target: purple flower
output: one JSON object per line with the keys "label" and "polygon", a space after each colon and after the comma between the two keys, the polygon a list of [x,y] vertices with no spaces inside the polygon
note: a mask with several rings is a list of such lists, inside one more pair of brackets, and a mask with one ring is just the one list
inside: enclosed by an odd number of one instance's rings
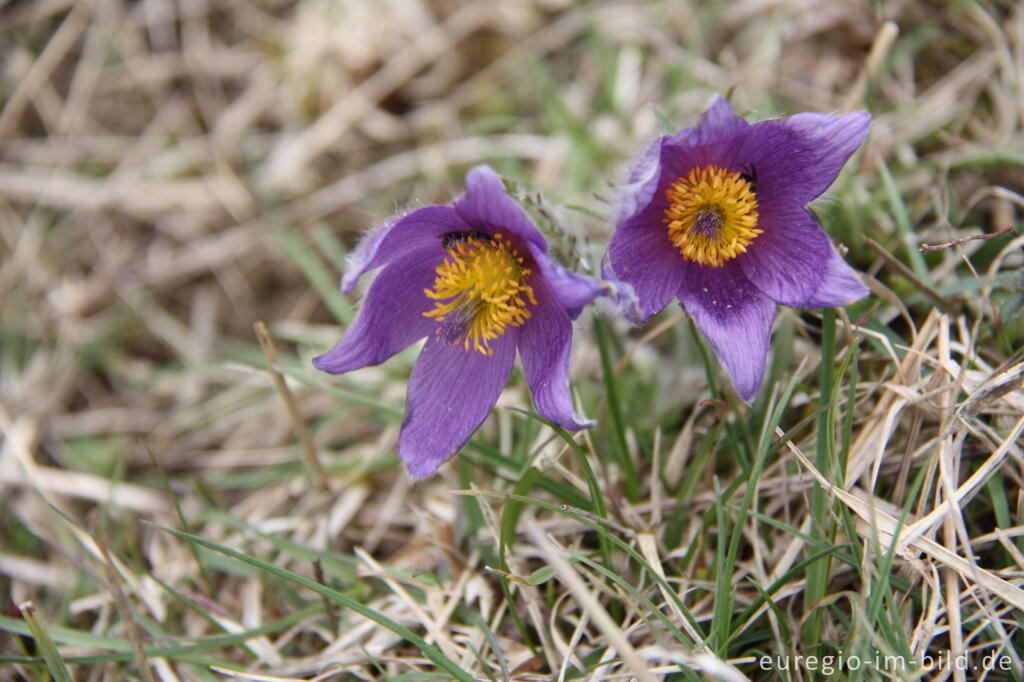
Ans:
{"label": "purple flower", "polygon": [[725,98],[715,98],[696,127],[656,140],[639,160],[624,188],[616,227],[606,255],[617,278],[634,286],[644,321],[677,298],[716,351],[742,399],[752,401],[762,382],[776,304],[807,308],[840,306],[868,293],[851,268],[845,264],[805,205],[825,191],[869,132],[870,115],[859,111],[840,117],[811,113],[753,123],[738,118]]}
{"label": "purple flower", "polygon": [[380,363],[421,338],[428,338],[410,376],[405,414],[398,442],[398,454],[414,478],[428,475],[457,453],[489,414],[511,374],[517,348],[537,412],[566,429],[577,430],[592,424],[575,414],[567,380],[573,323],[586,304],[610,289],[608,284],[570,273],[548,256],[546,241],[515,201],[505,193],[500,178],[487,166],[473,168],[466,177],[467,192],[452,206],[428,206],[404,215],[363,240],[350,259],[341,289],[349,293],[363,272],[381,267],[348,331],[331,350],[313,360],[314,367],[334,375]]}

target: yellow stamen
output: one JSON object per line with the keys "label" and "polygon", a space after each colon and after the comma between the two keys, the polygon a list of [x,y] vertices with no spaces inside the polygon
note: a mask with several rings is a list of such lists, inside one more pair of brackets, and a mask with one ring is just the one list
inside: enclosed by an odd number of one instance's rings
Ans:
{"label": "yellow stamen", "polygon": [[665,213],[669,239],[686,259],[706,265],[718,267],[746,251],[749,244],[764,231],[758,228],[757,202],[752,183],[739,172],[732,172],[713,166],[692,169],[687,176],[679,178],[666,192],[670,204]]}
{"label": "yellow stamen", "polygon": [[511,326],[519,326],[532,315],[527,304],[537,304],[533,289],[526,283],[532,273],[512,244],[499,233],[485,239],[486,233],[468,232],[464,235],[446,242],[447,256],[437,267],[434,288],[423,290],[429,299],[436,301],[434,309],[422,314],[448,324],[438,328],[437,335],[452,345],[461,344],[468,351],[470,347],[486,355],[494,355],[489,342],[499,337]]}

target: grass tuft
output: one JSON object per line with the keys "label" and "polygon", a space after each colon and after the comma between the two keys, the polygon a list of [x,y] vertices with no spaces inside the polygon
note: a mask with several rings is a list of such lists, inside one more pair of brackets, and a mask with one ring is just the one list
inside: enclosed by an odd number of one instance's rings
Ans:
{"label": "grass tuft", "polygon": [[[824,0],[811,13],[792,3],[639,3],[225,0],[0,3],[0,563],[0,678],[34,680],[594,680],[1021,679],[1024,644],[1024,220],[1024,100],[1019,96],[1024,15],[1014,3],[888,3]],[[331,378],[309,365],[353,321],[360,297],[341,293],[337,283],[360,236],[396,212],[453,199],[469,166],[489,162],[543,227],[559,257],[580,271],[597,271],[629,164],[654,138],[693,123],[712,93],[722,93],[751,120],[805,111],[872,113],[872,136],[812,211],[872,289],[870,297],[837,311],[779,310],[765,386],[751,406],[739,400],[710,348],[676,305],[637,330],[605,313],[585,313],[576,328],[571,389],[596,428],[571,434],[537,416],[520,372],[460,456],[426,481],[410,482],[395,453],[415,346],[379,366]]]}

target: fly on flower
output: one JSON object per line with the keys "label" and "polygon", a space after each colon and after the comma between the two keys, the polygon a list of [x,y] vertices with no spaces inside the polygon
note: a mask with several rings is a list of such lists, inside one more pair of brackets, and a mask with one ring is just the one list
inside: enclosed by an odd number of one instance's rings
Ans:
{"label": "fly on flower", "polygon": [[381,362],[423,337],[427,340],[410,376],[405,414],[398,442],[398,454],[413,477],[425,477],[458,452],[491,411],[511,373],[517,349],[538,413],[567,429],[576,430],[592,425],[575,414],[567,380],[573,321],[585,305],[610,289],[604,282],[570,273],[548,256],[546,240],[502,186],[501,179],[488,167],[473,168],[466,178],[466,193],[451,206],[428,206],[408,213],[368,236],[352,254],[341,287],[349,293],[364,272],[383,267],[374,280],[355,319],[338,344],[312,362],[320,370],[336,375]]}
{"label": "fly on flower", "polygon": [[830,186],[849,157],[862,144],[870,128],[870,115],[858,111],[840,117],[811,113],[753,123],[738,118],[725,98],[715,98],[696,127],[657,140],[635,166],[622,193],[617,224],[605,258],[615,276],[634,287],[643,321],[663,309],[676,297],[714,348],[743,400],[753,401],[763,380],[771,327],[777,304],[806,308],[831,307],[848,303],[868,293],[851,268],[847,266],[805,206]]}

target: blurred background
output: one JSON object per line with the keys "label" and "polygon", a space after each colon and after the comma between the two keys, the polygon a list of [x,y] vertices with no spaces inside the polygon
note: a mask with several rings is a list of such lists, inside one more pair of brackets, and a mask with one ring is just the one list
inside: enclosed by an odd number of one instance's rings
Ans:
{"label": "blurred background", "polygon": [[[898,260],[987,342],[979,352],[996,366],[1021,346],[1021,249],[1006,248],[1013,235],[922,255],[916,246],[1021,226],[1024,185],[1024,13],[1017,2],[751,0],[699,2],[372,0],[0,0],[0,593],[11,607],[0,636],[0,655],[39,655],[18,631],[27,600],[63,632],[67,656],[96,650],[65,633],[93,633],[111,648],[128,631],[115,583],[151,638],[247,632],[306,607],[307,602],[139,520],[181,528],[311,576],[310,552],[337,552],[327,580],[339,584],[380,560],[407,571],[433,571],[447,595],[469,567],[479,595],[502,596],[477,572],[481,549],[465,541],[465,513],[447,491],[472,485],[478,458],[412,488],[393,452],[412,349],[385,366],[338,381],[315,375],[307,361],[338,339],[357,302],[336,290],[346,254],[364,232],[399,209],[452,200],[470,166],[488,162],[505,175],[582,271],[595,266],[611,232],[616,181],[653,135],[692,124],[713,92],[725,94],[747,118],[866,109],[875,117],[870,140],[816,211],[851,263],[871,276],[877,298],[854,312],[873,316],[881,335],[906,343],[938,303],[890,264]],[[339,660],[374,677],[363,653],[386,651],[391,635],[362,631],[340,645],[313,616],[224,644],[211,660],[165,658],[154,668],[163,679],[211,679],[208,665],[247,666],[303,676]],[[669,442],[685,422],[702,434],[711,427],[695,419],[707,382],[701,365],[664,360],[699,357],[684,324],[636,351],[631,383],[641,450],[660,426]],[[267,323],[299,414],[329,475],[330,493],[321,492],[252,326]],[[573,367],[585,407],[601,412],[600,355],[585,320]],[[776,379],[818,348],[813,319],[790,311],[778,331],[797,349],[773,360]],[[521,432],[501,409],[481,438],[506,453]],[[114,679],[133,665],[128,655],[105,658],[80,679]],[[526,406],[529,394],[517,379],[500,404]],[[539,673],[522,646],[507,645],[506,656]],[[637,340],[643,333],[614,326],[617,338]]]}

